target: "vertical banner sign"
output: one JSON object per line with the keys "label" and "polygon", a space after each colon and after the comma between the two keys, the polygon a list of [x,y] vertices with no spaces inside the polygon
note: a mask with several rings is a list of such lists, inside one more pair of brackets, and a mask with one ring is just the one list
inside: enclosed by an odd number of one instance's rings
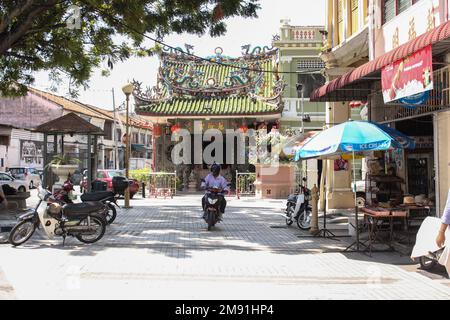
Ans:
{"label": "vertical banner sign", "polygon": [[432,51],[431,45],[430,45],[414,53],[406,58],[399,60],[387,66],[382,69],[382,84],[383,98],[385,103],[423,93],[433,89]]}

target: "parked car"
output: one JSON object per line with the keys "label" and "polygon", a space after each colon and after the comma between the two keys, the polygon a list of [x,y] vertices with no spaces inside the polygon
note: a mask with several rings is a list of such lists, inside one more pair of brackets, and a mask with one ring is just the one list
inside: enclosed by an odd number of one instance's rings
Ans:
{"label": "parked car", "polygon": [[41,178],[38,170],[34,168],[26,167],[10,167],[9,170],[10,174],[15,178],[21,180],[23,180],[27,182],[27,188],[31,189],[37,187],[41,185]]}
{"label": "parked car", "polygon": [[20,180],[13,177],[8,173],[4,172],[0,172],[0,186],[7,185],[8,185],[13,188],[14,188],[20,192],[24,192],[28,191],[28,182],[24,180]]}
{"label": "parked car", "polygon": [[[120,176],[125,177],[125,173],[123,170],[103,169],[99,169],[96,176],[95,180],[93,182],[97,181],[101,181],[106,182],[107,191],[112,191],[113,187],[112,183],[113,177],[118,176]],[[130,194],[130,198],[134,198],[133,197],[139,190],[139,184],[136,180],[129,178],[130,184],[129,190]],[[82,190],[86,190],[86,183],[87,179],[83,179],[83,180],[80,185],[82,189]]]}

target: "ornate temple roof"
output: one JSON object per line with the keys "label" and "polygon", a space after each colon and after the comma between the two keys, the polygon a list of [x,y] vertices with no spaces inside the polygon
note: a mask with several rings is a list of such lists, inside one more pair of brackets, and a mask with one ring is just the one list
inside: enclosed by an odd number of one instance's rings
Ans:
{"label": "ornate temple roof", "polygon": [[[141,83],[135,81],[134,97],[136,104],[136,112],[141,115],[156,117],[228,116],[276,115],[282,112],[281,98],[284,85],[278,74],[278,52],[267,47],[256,47],[251,52],[249,46],[241,47],[246,50],[241,58],[232,58],[224,56],[222,48],[216,48],[215,55],[203,59],[174,50],[164,50],[159,53],[160,61],[160,66],[158,74],[157,85],[152,88],[143,89]],[[186,46],[188,52],[192,47]]]}

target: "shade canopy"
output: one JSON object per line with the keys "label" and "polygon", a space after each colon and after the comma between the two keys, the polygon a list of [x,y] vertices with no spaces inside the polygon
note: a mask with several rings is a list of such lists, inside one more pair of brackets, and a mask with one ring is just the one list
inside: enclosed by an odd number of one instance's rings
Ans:
{"label": "shade canopy", "polygon": [[104,131],[100,128],[94,125],[80,117],[74,113],[68,113],[68,114],[40,125],[33,131],[49,134],[65,134],[104,135]]}
{"label": "shade canopy", "polygon": [[131,150],[134,151],[142,152],[146,152],[150,150],[151,149],[147,147],[143,144],[131,144]]}
{"label": "shade canopy", "polygon": [[429,45],[432,45],[433,56],[439,55],[447,51],[450,43],[450,20],[435,28],[380,56],[331,81],[323,86],[313,91],[310,96],[310,101],[341,101],[366,100],[368,96],[372,91],[373,78],[380,79],[381,71],[382,68],[401,59],[405,58],[423,48]]}
{"label": "shade canopy", "polygon": [[320,157],[325,158],[343,154],[354,153],[366,153],[374,151],[409,148],[411,149],[415,147],[415,141],[409,137],[396,130],[381,124],[365,121],[348,121],[325,130],[315,136],[296,152],[295,159],[297,161],[301,159],[316,158]]}

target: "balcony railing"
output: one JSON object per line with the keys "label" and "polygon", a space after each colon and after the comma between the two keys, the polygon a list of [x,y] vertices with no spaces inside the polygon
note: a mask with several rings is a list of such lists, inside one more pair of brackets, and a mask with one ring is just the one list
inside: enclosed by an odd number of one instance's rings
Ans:
{"label": "balcony railing", "polygon": [[422,115],[429,114],[446,109],[450,109],[450,66],[445,67],[434,71],[433,76],[434,89],[430,91],[430,96],[424,104],[420,105],[408,105],[400,103],[395,103],[384,104],[382,94],[378,93],[372,95],[373,99],[369,99],[371,102],[371,108],[377,108],[376,112],[372,113],[374,115],[372,120],[379,122],[386,122],[415,117]]}

